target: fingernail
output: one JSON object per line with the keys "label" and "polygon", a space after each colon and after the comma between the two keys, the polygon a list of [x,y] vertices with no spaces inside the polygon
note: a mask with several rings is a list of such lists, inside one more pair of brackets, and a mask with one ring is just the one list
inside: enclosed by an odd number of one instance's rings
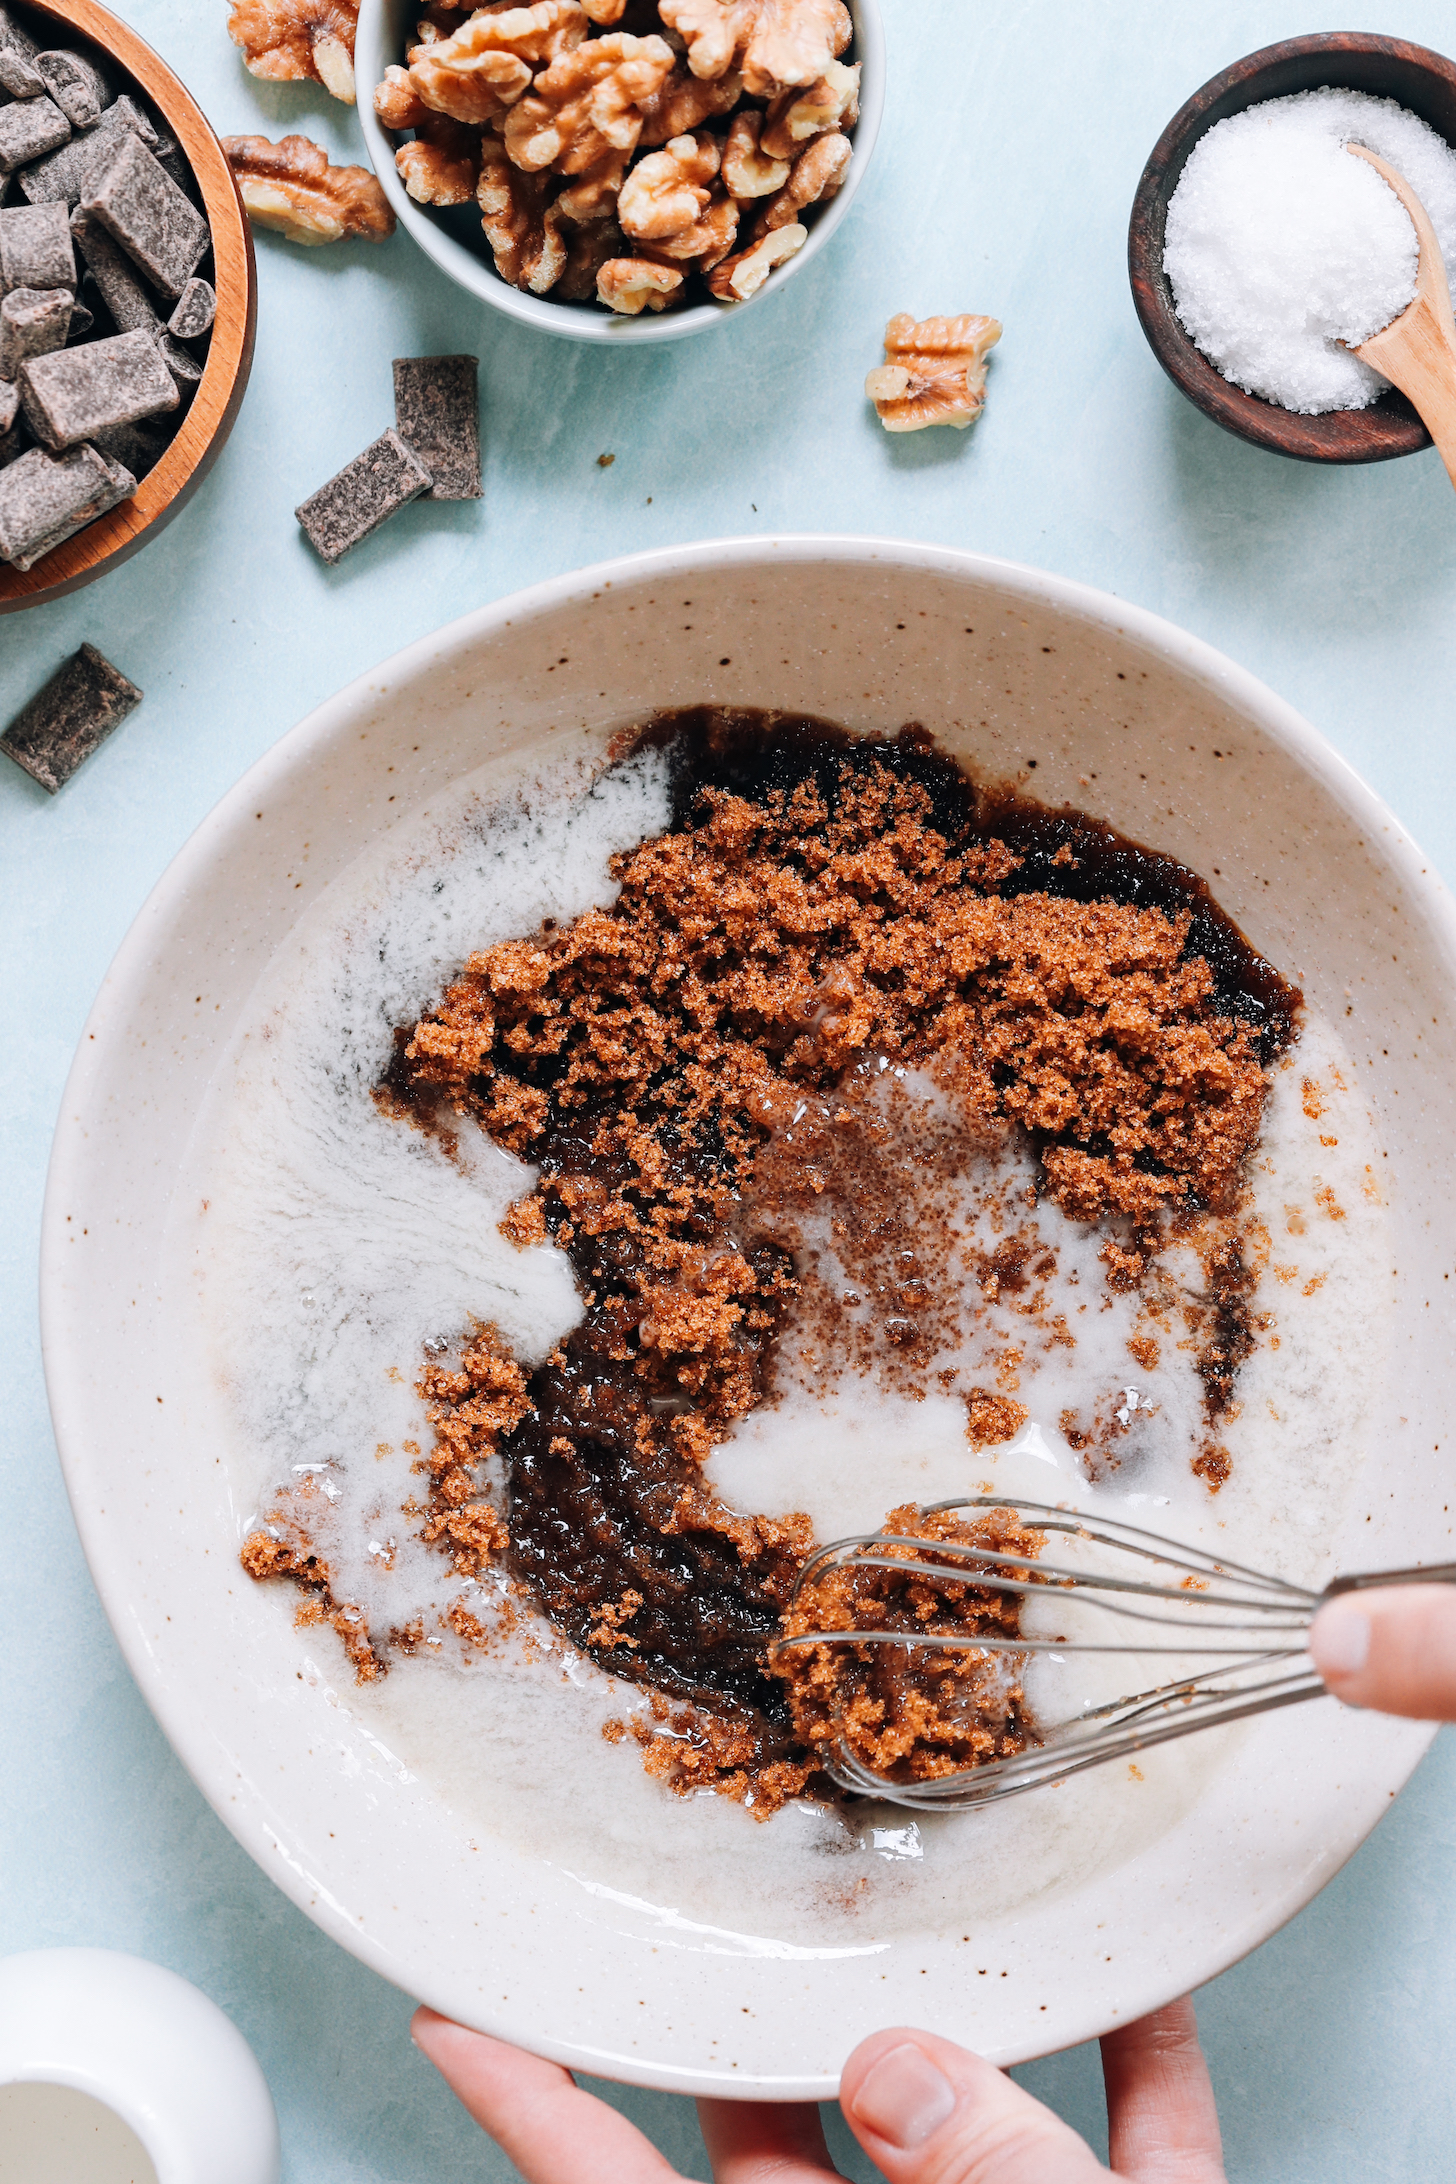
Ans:
{"label": "fingernail", "polygon": [[956,2107],[956,2094],[950,2082],[917,2045],[908,2042],[889,2051],[872,2068],[850,2105],[854,2119],[900,2151],[920,2146],[940,2128]]}
{"label": "fingernail", "polygon": [[1371,1645],[1371,1622],[1366,1610],[1353,1599],[1343,1598],[1329,1603],[1318,1612],[1310,1628],[1309,1651],[1322,1678],[1357,1675],[1367,1664]]}

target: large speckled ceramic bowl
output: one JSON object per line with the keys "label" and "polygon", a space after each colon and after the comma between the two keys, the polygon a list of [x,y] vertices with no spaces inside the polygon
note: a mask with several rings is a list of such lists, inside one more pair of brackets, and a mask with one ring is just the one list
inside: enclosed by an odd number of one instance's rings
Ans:
{"label": "large speckled ceramic bowl", "polygon": [[1006,2064],[1083,2039],[1218,1973],[1306,1904],[1370,1831],[1425,1749],[1429,1730],[1346,1713],[1324,1700],[1235,1731],[1167,1822],[1081,1873],[1074,1832],[1059,1886],[1002,1910],[1011,1874],[968,1854],[953,1913],[824,1948],[787,1936],[747,1898],[731,1921],[614,1881],[609,1846],[585,1878],[520,1841],[489,1837],[377,1735],[345,1684],[302,1669],[314,1641],[236,1563],[245,1504],[215,1402],[189,1378],[162,1240],[190,1128],[251,994],[308,907],[368,847],[494,755],[534,757],[664,708],[705,701],[811,710],[868,731],[918,720],[979,769],[1091,810],[1209,875],[1233,918],[1341,1025],[1385,1148],[1400,1310],[1378,1402],[1386,1424],[1334,1549],[1348,1567],[1450,1559],[1449,1308],[1440,1308],[1456,1213],[1447,1106],[1456,1066],[1456,920],[1450,899],[1391,815],[1303,720],[1227,659],[1168,624],[1064,579],[967,554],[873,540],[808,537],[721,542],[637,556],[547,583],[467,616],[368,673],[297,727],[222,801],[160,881],[107,974],[65,1091],[45,1210],[42,1286],[47,1379],[69,1490],[94,1578],[131,1669],[174,1747],[221,1817],[279,1886],[341,1945],[437,2009],[582,2068],[668,2089],[780,2098],[830,2095],[850,2045],[884,2022],[934,2023]]}

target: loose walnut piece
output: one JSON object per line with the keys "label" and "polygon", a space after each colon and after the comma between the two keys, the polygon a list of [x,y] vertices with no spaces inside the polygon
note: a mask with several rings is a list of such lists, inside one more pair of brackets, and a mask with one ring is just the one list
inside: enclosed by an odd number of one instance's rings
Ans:
{"label": "loose walnut piece", "polygon": [[916,323],[909,313],[891,318],[885,333],[885,363],[867,374],[866,389],[886,430],[904,432],[947,423],[961,429],[969,426],[984,407],[987,353],[1001,337],[1002,327],[994,318],[970,314]]}
{"label": "loose walnut piece", "polygon": [[705,79],[718,78],[737,66],[751,36],[762,0],[659,0],[660,19],[685,40],[689,68],[695,76]]}
{"label": "loose walnut piece", "polygon": [[834,61],[823,76],[803,90],[786,92],[770,102],[764,120],[760,146],[770,156],[790,158],[810,140],[827,132],[853,126],[858,119],[860,64],[850,66]]}
{"label": "loose walnut piece", "polygon": [[233,0],[228,28],[233,41],[241,48],[248,71],[264,79],[308,79],[322,82],[333,96],[348,104],[356,102],[353,57],[359,0]]}
{"label": "loose walnut piece", "polygon": [[534,0],[534,4],[479,12],[445,38],[413,50],[410,59],[410,75],[424,103],[461,121],[483,125],[508,109],[529,87],[533,70],[548,66],[584,39],[588,25],[579,0]]}
{"label": "loose walnut piece", "polygon": [[678,64],[655,94],[641,101],[642,127],[639,142],[646,149],[666,144],[671,138],[695,131],[705,121],[732,111],[743,94],[742,78],[735,74],[713,81],[699,80]]}
{"label": "loose walnut piece", "polygon": [[251,221],[303,244],[318,245],[353,236],[376,241],[394,233],[395,219],[376,177],[360,166],[333,167],[324,152],[308,138],[292,134],[274,144],[262,136],[233,136],[221,140]]}
{"label": "loose walnut piece", "polygon": [[415,129],[429,110],[421,99],[408,69],[393,64],[386,71],[385,78],[374,88],[373,101],[376,113],[386,128],[397,131]]}
{"label": "loose walnut piece", "polygon": [[655,241],[674,237],[693,227],[710,198],[709,186],[719,173],[720,149],[717,141],[706,130],[696,136],[680,135],[664,148],[640,159],[623,181],[618,203],[618,218],[625,233],[638,241]]}
{"label": "loose walnut piece", "polygon": [[531,91],[508,115],[504,131],[507,152],[515,164],[534,173],[553,166],[564,174],[582,173],[613,149],[630,151],[636,148],[642,125],[641,102],[658,91],[674,65],[672,50],[659,36],[640,38],[614,31],[560,56],[534,83]]}
{"label": "loose walnut piece", "polygon": [[615,258],[603,264],[599,271],[596,294],[600,302],[619,315],[639,315],[645,307],[659,312],[666,308],[670,299],[681,287],[685,277],[682,271],[639,259]]}
{"label": "loose walnut piece", "polygon": [[551,289],[566,264],[568,247],[554,207],[548,203],[550,184],[545,176],[524,174],[511,164],[499,139],[488,133],[482,141],[482,160],[477,192],[483,227],[501,277],[527,292],[542,294]]}
{"label": "loose walnut piece", "polygon": [[777,228],[744,251],[724,260],[708,274],[708,286],[714,297],[723,303],[747,300],[762,286],[769,273],[799,250],[807,239],[807,231],[800,223]]}
{"label": "loose walnut piece", "polygon": [[847,137],[836,134],[817,139],[798,156],[787,183],[761,212],[755,230],[757,237],[796,221],[808,205],[831,199],[841,187],[850,162],[852,147]]}
{"label": "loose walnut piece", "polygon": [[741,202],[768,195],[781,189],[788,179],[791,170],[789,161],[765,156],[759,147],[763,117],[757,111],[747,110],[734,117],[725,140],[722,158],[722,177],[731,195]]}
{"label": "loose walnut piece", "polygon": [[421,119],[415,141],[401,146],[395,154],[396,165],[409,195],[419,203],[442,205],[469,204],[476,196],[482,155],[480,133],[444,115],[427,111]]}

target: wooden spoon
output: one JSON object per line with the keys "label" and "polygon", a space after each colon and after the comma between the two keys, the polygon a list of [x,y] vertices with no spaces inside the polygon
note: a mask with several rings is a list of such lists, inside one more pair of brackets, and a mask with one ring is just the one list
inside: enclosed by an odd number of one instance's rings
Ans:
{"label": "wooden spoon", "polygon": [[1396,385],[1413,402],[1456,486],[1456,327],[1441,250],[1423,204],[1399,172],[1363,145],[1348,143],[1345,150],[1372,165],[1399,198],[1415,227],[1419,248],[1416,290],[1411,302],[1385,329],[1352,348],[1354,353]]}

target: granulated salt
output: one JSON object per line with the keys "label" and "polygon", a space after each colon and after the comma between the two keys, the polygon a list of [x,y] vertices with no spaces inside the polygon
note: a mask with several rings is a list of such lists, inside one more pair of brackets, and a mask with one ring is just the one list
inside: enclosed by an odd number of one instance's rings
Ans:
{"label": "granulated salt", "polygon": [[1196,145],[1168,207],[1164,263],[1180,319],[1193,341],[1231,383],[1293,411],[1308,414],[1369,406],[1389,383],[1340,343],[1357,344],[1381,330],[1408,305],[1414,292],[1419,252],[1413,226],[1398,199],[1373,168],[1344,150],[1351,141],[1374,151],[1402,174],[1429,213],[1448,268],[1456,262],[1456,154],[1426,123],[1393,101],[1329,87],[1257,105],[1216,125]]}

